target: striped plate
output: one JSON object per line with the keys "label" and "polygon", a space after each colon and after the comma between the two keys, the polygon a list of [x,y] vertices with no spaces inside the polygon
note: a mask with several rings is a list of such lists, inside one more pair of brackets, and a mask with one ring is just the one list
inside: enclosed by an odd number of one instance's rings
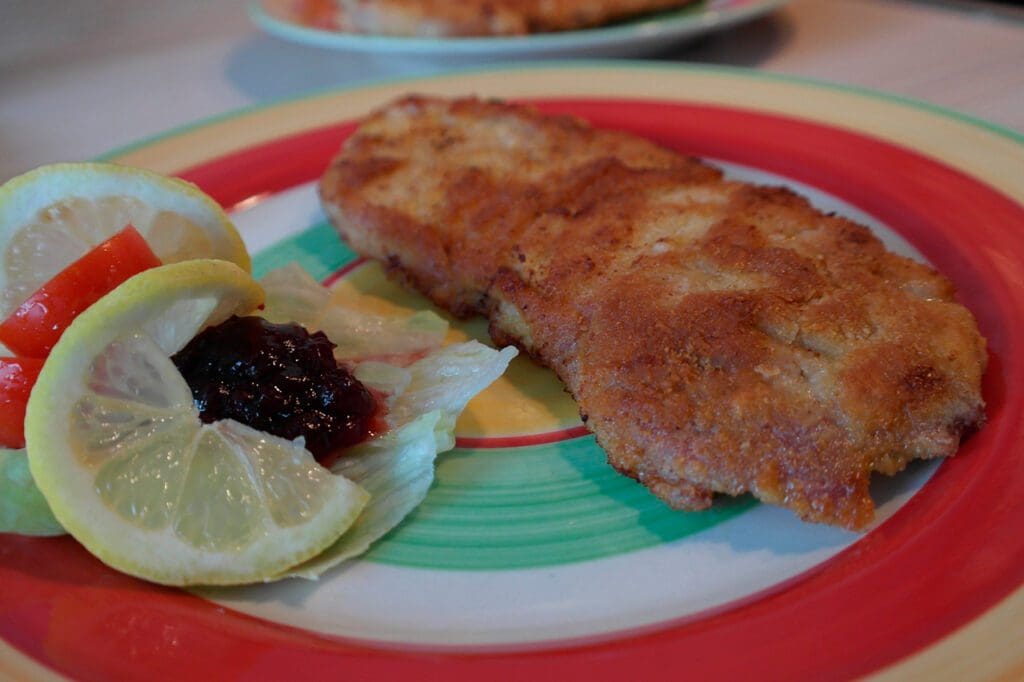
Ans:
{"label": "striped plate", "polygon": [[[1024,333],[1024,179],[1024,145],[1020,137],[953,114],[893,98],[744,71],[604,63],[481,71],[332,92],[241,112],[116,151],[109,158],[191,178],[232,211],[261,271],[296,260],[346,299],[381,309],[424,308],[428,303],[390,284],[376,265],[362,261],[334,236],[317,204],[314,182],[359,115],[404,91],[500,96],[531,101],[545,110],[578,114],[599,125],[629,130],[720,163],[735,177],[792,185],[825,210],[839,211],[871,226],[895,249],[929,261],[953,279],[989,341],[993,360],[984,385],[990,423],[948,463],[917,466],[874,487],[880,519],[865,536],[796,522],[789,513],[740,497],[698,514],[672,513],[640,487],[612,472],[554,377],[523,359],[471,406],[457,426],[458,448],[439,459],[437,483],[420,509],[365,556],[318,581],[189,593],[154,588],[106,569],[71,541],[0,536],[0,634],[11,647],[0,655],[0,672],[36,665],[83,678],[145,678],[157,669],[171,676],[327,678],[341,670],[356,678],[404,679],[426,671],[452,679],[510,679],[542,674],[610,679],[660,674],[679,661],[688,676],[847,677],[868,673],[1010,675],[1024,663],[1018,641],[1024,620],[1023,508],[1013,501],[1024,491],[1024,459],[1020,458],[1022,394],[1005,391],[1024,378],[1024,366],[1014,352]],[[481,322],[456,323],[452,338],[485,338]]]}

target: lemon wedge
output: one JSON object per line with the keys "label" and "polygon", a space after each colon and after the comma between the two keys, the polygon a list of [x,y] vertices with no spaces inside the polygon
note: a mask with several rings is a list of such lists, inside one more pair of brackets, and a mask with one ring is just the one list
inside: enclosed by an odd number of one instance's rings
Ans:
{"label": "lemon wedge", "polygon": [[219,585],[266,581],[327,548],[352,525],[369,498],[358,485],[321,467],[300,444],[278,438],[227,419],[203,425],[193,404],[192,393],[170,358],[204,327],[253,310],[263,301],[263,290],[238,266],[218,260],[195,260],[155,268],[131,278],[79,316],[55,346],[31,394],[26,417],[27,451],[31,473],[60,524],[91,552],[113,568],[155,582],[176,585],[196,584]]}
{"label": "lemon wedge", "polygon": [[249,255],[235,227],[218,204],[190,183],[144,170],[107,163],[61,163],[41,167],[7,181],[0,189],[0,319],[5,317],[40,286],[94,246],[131,223],[137,228],[164,264],[198,258],[214,258],[231,261],[247,271],[251,268]]}

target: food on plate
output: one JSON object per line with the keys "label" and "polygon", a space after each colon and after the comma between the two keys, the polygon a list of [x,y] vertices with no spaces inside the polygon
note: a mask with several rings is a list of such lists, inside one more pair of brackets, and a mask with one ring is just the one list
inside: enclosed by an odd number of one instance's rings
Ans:
{"label": "food on plate", "polygon": [[371,434],[379,406],[372,393],[354,377],[349,369],[337,362],[332,352],[335,346],[322,331],[311,333],[300,325],[292,323],[275,324],[253,315],[235,316],[203,330],[171,358],[189,386],[201,421],[208,423],[232,419],[288,440],[303,439],[305,448],[322,464],[329,466],[343,448],[362,442]]}
{"label": "food on plate", "polygon": [[[219,205],[191,184],[143,170],[107,163],[62,163],[38,168],[0,185],[0,321],[0,355],[9,359],[45,358],[56,339],[79,312],[133,274],[156,264],[200,257],[214,257],[229,260],[249,271],[251,261],[238,233]],[[29,477],[20,428],[11,428],[0,444],[0,532],[51,534],[63,532]],[[23,424],[24,405],[19,399],[7,402],[4,417],[11,425]]]}
{"label": "food on plate", "polygon": [[194,258],[215,258],[232,261],[248,271],[251,263],[243,242],[221,207],[192,184],[141,169],[106,163],[62,163],[44,166],[10,180],[0,187],[0,316],[5,318],[40,286],[94,246],[131,224],[138,230],[163,264]]}
{"label": "food on plate", "polygon": [[327,569],[362,553],[410,512],[424,499],[433,480],[435,454],[455,447],[455,421],[470,400],[502,375],[517,352],[512,346],[496,350],[475,341],[444,344],[449,324],[427,310],[407,316],[380,316],[343,305],[299,267],[294,264],[267,274],[261,281],[267,295],[263,315],[272,321],[292,320],[311,330],[324,331],[337,346],[334,357],[353,368],[355,377],[384,401],[384,432],[349,449],[331,465],[332,472],[349,477],[370,493],[370,502],[353,527],[334,544],[309,561],[286,572],[290,576],[314,578]]}
{"label": "food on plate", "polygon": [[[144,579],[171,585],[249,583],[292,577],[316,578],[332,566],[364,552],[419,504],[432,484],[436,454],[454,446],[454,422],[469,400],[504,372],[516,349],[495,350],[476,342],[444,345],[448,323],[430,312],[384,317],[349,309],[295,264],[273,271],[258,284],[239,264],[207,257],[162,265],[136,229],[127,226],[64,267],[27,298],[51,312],[32,318],[19,303],[1,329],[11,323],[10,345],[29,356],[0,359],[0,420],[13,446],[24,430],[24,449],[0,450],[0,531],[43,535],[67,532],[108,565]],[[75,230],[109,234],[106,211],[92,211],[74,218]],[[51,200],[66,206],[75,202],[50,192]],[[33,202],[29,195],[9,202],[8,207]],[[46,242],[46,228],[36,226],[35,239]],[[182,183],[171,191],[199,192]],[[45,181],[27,192],[48,191]],[[240,264],[250,266],[244,246]]]}
{"label": "food on plate", "polygon": [[48,357],[31,396],[26,417],[26,447],[31,473],[61,525],[94,555],[116,569],[161,583],[252,581],[270,577],[319,552],[350,526],[368,498],[355,483],[331,474],[306,455],[301,446],[229,420],[204,425],[197,417],[190,389],[168,357],[182,348],[202,326],[218,323],[235,312],[249,312],[262,302],[263,291],[244,271],[224,261],[195,260],[153,269],[131,279],[90,307],[74,321]]}
{"label": "food on plate", "polygon": [[23,357],[45,358],[62,333],[78,314],[128,278],[145,270],[162,264],[136,229],[129,226],[92,248],[83,256],[70,264],[45,283],[17,307],[0,325],[0,342],[9,350]]}
{"label": "food on plate", "polygon": [[[250,320],[264,301],[264,290],[236,265],[216,260],[196,260],[150,269],[132,278],[78,316],[48,356],[29,401],[25,424],[28,459],[32,475],[61,525],[95,555],[116,569],[163,584],[233,584],[273,580],[289,573],[313,578],[334,564],[364,550],[420,502],[432,478],[434,456],[454,444],[451,432],[455,417],[471,397],[501,374],[515,350],[497,351],[474,342],[455,348],[420,348],[422,359],[405,366],[372,361],[350,364],[355,380],[346,391],[377,391],[382,416],[380,433],[361,432],[360,442],[335,443],[343,450],[318,462],[306,445],[306,433],[280,432],[296,405],[259,403],[264,414],[199,415],[202,408],[193,397],[212,385],[226,394],[250,389],[255,375],[277,396],[310,388],[309,380],[296,389],[295,374],[302,371],[303,351],[285,357],[278,350],[284,324],[253,325],[265,332],[243,342],[238,335],[238,319]],[[244,348],[234,355],[235,376],[188,373],[191,385],[175,363],[209,368],[211,356],[235,352],[212,340],[208,333],[228,324],[221,342]],[[312,301],[322,287],[298,274],[288,285]],[[462,366],[448,356],[458,349],[472,358]],[[286,368],[274,377],[266,372],[269,363]],[[296,331],[290,328],[285,345],[294,345]],[[313,385],[314,401],[326,391]],[[305,336],[325,339],[319,330]]]}
{"label": "food on plate", "polygon": [[38,358],[6,356],[0,358],[0,445],[9,448],[24,448],[24,417],[29,395],[43,364],[43,360]]}
{"label": "food on plate", "polygon": [[874,518],[869,483],[872,472],[896,473],[913,459],[954,455],[962,438],[985,422],[980,385],[986,362],[985,343],[971,314],[954,300],[953,285],[930,267],[891,253],[865,226],[818,210],[788,189],[732,182],[711,166],[621,132],[598,130],[575,118],[543,115],[528,107],[474,99],[447,100],[408,96],[366,117],[321,179],[320,194],[330,219],[354,249],[381,261],[396,275],[457,315],[484,314],[498,343],[514,343],[558,373],[615,468],[641,482],[676,509],[697,510],[710,506],[714,493],[744,494],[789,508],[802,519],[861,530]]}
{"label": "food on plate", "polygon": [[54,517],[45,499],[32,479],[24,449],[12,449],[0,448],[0,533],[7,532],[38,536],[54,536],[66,534],[64,529]]}
{"label": "food on plate", "polygon": [[0,340],[13,355],[0,357],[0,496],[0,532],[49,535],[64,533],[29,475],[25,453],[24,424],[29,397],[50,350],[77,315],[133,275],[161,264],[136,230],[130,225],[97,246],[59,272],[13,311],[0,325]]}
{"label": "food on plate", "polygon": [[338,9],[337,18],[339,27],[348,32],[400,36],[444,37],[463,36],[506,36],[589,28],[657,11],[676,8],[691,4],[694,0],[534,0],[462,0],[455,2],[444,0],[337,0]]}
{"label": "food on plate", "polygon": [[43,360],[36,358],[0,357],[0,532],[16,532],[33,535],[58,535],[64,533],[63,529],[53,517],[45,500],[35,485],[29,471],[24,449],[24,420],[30,392],[43,365]]}

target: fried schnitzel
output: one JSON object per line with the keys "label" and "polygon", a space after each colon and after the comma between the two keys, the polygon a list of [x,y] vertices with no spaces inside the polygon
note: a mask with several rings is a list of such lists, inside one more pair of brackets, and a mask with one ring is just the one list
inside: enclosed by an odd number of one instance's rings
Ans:
{"label": "fried schnitzel", "polygon": [[530,108],[491,101],[405,97],[368,117],[346,143],[322,179],[320,189],[325,209],[342,236],[360,253],[383,261],[391,271],[456,315],[486,314],[497,343],[514,343],[558,373],[615,469],[638,480],[675,509],[697,510],[709,507],[714,493],[751,493],[762,501],[785,506],[806,520],[862,529],[874,516],[868,484],[873,471],[895,474],[913,459],[953,455],[963,436],[985,421],[979,382],[986,364],[985,344],[970,313],[954,300],[952,283],[927,266],[889,252],[865,226],[819,211],[788,189],[729,181],[716,168],[625,133],[594,129],[576,118],[542,115]]}
{"label": "fried schnitzel", "polygon": [[437,37],[519,35],[531,33],[561,31],[592,27],[650,12],[684,6],[696,0],[457,0],[339,0],[339,27],[351,32],[383,35]]}

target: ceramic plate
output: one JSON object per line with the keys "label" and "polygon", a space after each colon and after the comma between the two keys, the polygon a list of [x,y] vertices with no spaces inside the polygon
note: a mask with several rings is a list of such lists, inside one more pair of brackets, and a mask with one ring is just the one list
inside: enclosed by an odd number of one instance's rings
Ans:
{"label": "ceramic plate", "polygon": [[707,33],[723,29],[765,14],[784,4],[788,0],[703,0],[683,9],[653,14],[643,18],[600,28],[516,37],[458,38],[441,39],[374,36],[348,33],[337,27],[333,0],[256,0],[250,6],[250,15],[255,23],[269,33],[288,40],[334,49],[383,55],[425,58],[436,60],[473,62],[486,59],[533,59],[573,57],[628,57],[652,54]]}
{"label": "ceramic plate", "polygon": [[[865,535],[797,522],[788,512],[743,498],[719,501],[706,513],[673,512],[633,482],[612,472],[552,375],[523,359],[472,405],[457,426],[458,448],[439,459],[436,482],[423,506],[367,554],[314,582],[297,581],[237,589],[181,591],[150,586],[107,569],[69,539],[0,538],[0,672],[60,673],[83,679],[207,678],[320,679],[343,673],[355,679],[408,679],[425,674],[453,680],[500,680],[545,675],[615,681],[663,674],[673,666],[691,678],[845,678],[871,673],[970,676],[1009,675],[1024,665],[1019,643],[1024,617],[1024,506],[1024,460],[1020,456],[1024,394],[1006,389],[1024,383],[1024,363],[1014,350],[1024,345],[1024,143],[1019,136],[952,113],[885,96],[739,70],[663,67],[621,62],[479,71],[330,92],[240,112],[119,150],[107,158],[189,178],[230,209],[254,256],[256,274],[295,260],[342,295],[372,306],[418,308],[428,303],[389,283],[378,266],[360,259],[335,237],[318,206],[313,185],[360,115],[404,92],[493,96],[531,102],[545,111],[573,113],[601,126],[628,130],[721,165],[734,177],[793,186],[820,207],[867,223],[895,250],[930,262],[953,280],[989,342],[990,364],[984,386],[989,422],[954,458],[877,481],[878,520]],[[483,323],[457,324],[457,336],[485,338]]]}

